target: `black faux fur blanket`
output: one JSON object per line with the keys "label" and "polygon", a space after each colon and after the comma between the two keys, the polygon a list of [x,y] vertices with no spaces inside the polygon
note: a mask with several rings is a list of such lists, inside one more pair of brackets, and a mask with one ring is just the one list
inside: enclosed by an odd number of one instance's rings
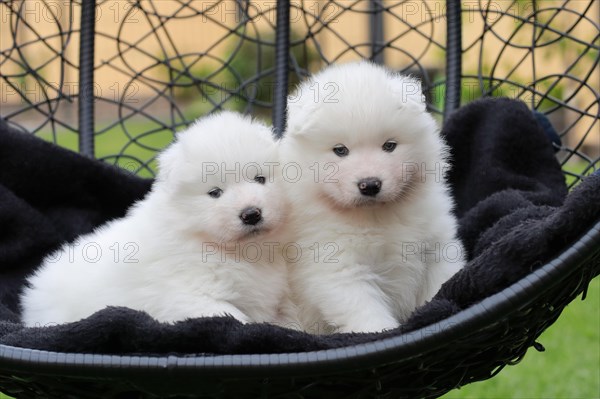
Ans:
{"label": "black faux fur blanket", "polygon": [[410,331],[447,317],[501,290],[559,254],[600,218],[600,175],[589,176],[568,195],[563,176],[554,156],[549,136],[523,103],[505,99],[487,99],[474,102],[457,111],[446,123],[443,132],[452,150],[453,166],[449,178],[457,205],[456,211],[460,224],[460,236],[465,244],[469,261],[466,267],[445,284],[433,300],[416,310],[408,321],[396,330],[378,334],[339,334],[328,336],[316,336],[265,324],[244,325],[228,317],[192,319],[170,325],[158,323],[145,313],[124,308],[107,308],[79,322],[40,328],[23,328],[18,319],[18,294],[25,278],[50,251],[112,218],[122,216],[131,203],[143,197],[152,183],[13,130],[0,121],[0,343],[23,347],[58,351],[120,354],[129,353],[213,353],[217,354],[272,353],[306,351],[351,345]]}

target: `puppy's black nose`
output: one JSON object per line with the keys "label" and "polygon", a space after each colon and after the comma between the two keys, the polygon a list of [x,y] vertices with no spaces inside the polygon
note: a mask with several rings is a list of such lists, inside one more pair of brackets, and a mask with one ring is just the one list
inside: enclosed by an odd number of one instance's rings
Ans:
{"label": "puppy's black nose", "polygon": [[371,177],[360,180],[357,185],[362,195],[369,196],[376,196],[380,192],[382,184],[381,180],[377,178]]}
{"label": "puppy's black nose", "polygon": [[262,220],[262,212],[260,208],[254,207],[248,207],[243,209],[239,217],[245,225],[255,225]]}

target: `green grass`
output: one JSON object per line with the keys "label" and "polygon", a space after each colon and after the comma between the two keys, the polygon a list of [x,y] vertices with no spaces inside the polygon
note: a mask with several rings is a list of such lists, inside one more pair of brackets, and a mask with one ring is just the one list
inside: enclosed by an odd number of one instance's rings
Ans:
{"label": "green grass", "polygon": [[[562,166],[562,170],[570,172],[579,175],[588,175],[594,172],[594,168],[590,168],[590,164],[580,159],[571,159]],[[567,186],[572,188],[571,185],[576,182],[577,185],[580,181],[576,176],[566,175],[566,182]],[[598,167],[598,165],[595,166]]]}
{"label": "green grass", "polygon": [[[172,130],[168,129],[162,124],[152,120],[145,116],[134,116],[126,119],[123,123],[112,126],[107,123],[99,123],[96,128],[96,132],[94,144],[95,150],[94,154],[96,158],[104,160],[109,163],[116,164],[129,171],[144,177],[152,177],[157,169],[155,157],[158,151],[164,148],[173,140],[174,134]],[[59,131],[54,134],[51,130],[45,129],[36,133],[37,136],[47,141],[53,142],[62,147],[73,151],[78,152],[79,140],[77,134],[71,131]],[[207,115],[212,109],[211,104],[205,101],[197,101],[187,105],[185,113],[179,117],[177,131],[185,128],[181,120],[192,121],[201,116]],[[257,116],[270,124],[270,115],[264,113]],[[224,109],[232,109],[235,101],[231,100],[223,105]],[[165,120],[163,118],[156,116],[157,120]]]}
{"label": "green grass", "polygon": [[[126,115],[122,122],[113,126],[113,122],[107,120],[96,123],[94,146],[94,156],[109,163],[116,164],[129,171],[144,177],[152,177],[156,169],[156,162],[154,158],[160,150],[164,148],[173,140],[174,132],[166,127],[174,123],[179,131],[185,128],[183,121],[192,121],[207,114],[213,110],[211,103],[205,100],[199,100],[186,104],[184,113],[176,115],[173,121],[169,122],[168,114],[162,115],[144,114]],[[47,141],[53,142],[62,147],[77,152],[79,144],[78,135],[72,131],[58,131],[54,134],[50,129],[46,128],[36,133],[37,136]],[[228,109],[232,108],[233,100],[231,100],[223,106]]]}
{"label": "green grass", "polygon": [[575,300],[565,310],[557,322],[541,335],[538,341],[546,347],[546,352],[538,352],[531,347],[522,362],[514,366],[508,366],[492,379],[468,385],[445,395],[443,399],[536,399],[540,398],[565,399],[591,399],[600,398],[600,278],[596,278],[589,286],[588,296],[585,301]]}
{"label": "green grass", "polygon": [[[157,152],[167,146],[173,140],[173,132],[155,123],[146,121],[142,123],[131,123],[124,126],[119,125],[109,128],[98,128],[102,133],[96,135],[95,144],[95,158],[104,159],[110,163],[115,163],[125,169],[144,177],[150,177],[156,169],[156,162],[154,158]],[[61,132],[53,136],[50,131],[40,131],[37,136],[48,141],[56,142],[59,146],[74,151],[78,151],[79,140],[75,133]],[[130,137],[136,138],[131,141]]]}

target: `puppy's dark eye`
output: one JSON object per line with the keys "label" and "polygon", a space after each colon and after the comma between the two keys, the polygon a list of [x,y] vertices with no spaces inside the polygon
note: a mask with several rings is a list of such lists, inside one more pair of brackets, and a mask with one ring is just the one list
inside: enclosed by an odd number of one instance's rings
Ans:
{"label": "puppy's dark eye", "polygon": [[393,152],[397,145],[396,141],[390,140],[386,142],[385,142],[382,147],[383,151],[388,152]]}
{"label": "puppy's dark eye", "polygon": [[348,155],[349,153],[349,149],[345,146],[341,144],[337,144],[339,145],[334,146],[333,151],[336,155],[340,157],[344,157]]}
{"label": "puppy's dark eye", "polygon": [[222,195],[223,191],[223,190],[217,187],[212,189],[208,192],[208,195],[213,198],[218,198]]}
{"label": "puppy's dark eye", "polygon": [[266,180],[266,178],[265,177],[261,175],[257,175],[253,180],[260,184],[265,184]]}

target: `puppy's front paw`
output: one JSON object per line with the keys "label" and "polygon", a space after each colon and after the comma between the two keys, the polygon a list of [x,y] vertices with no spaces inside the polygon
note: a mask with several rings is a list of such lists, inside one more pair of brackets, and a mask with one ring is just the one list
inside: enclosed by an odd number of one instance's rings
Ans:
{"label": "puppy's front paw", "polygon": [[241,322],[243,324],[247,324],[251,322],[250,318],[240,311],[236,309],[231,311],[231,309],[227,311],[221,314],[221,315],[225,315],[233,317],[237,320]]}
{"label": "puppy's front paw", "polygon": [[394,329],[400,326],[400,323],[393,318],[389,318],[373,319],[365,320],[345,325],[340,327],[339,332],[348,333],[368,333],[381,332]]}
{"label": "puppy's front paw", "polygon": [[204,304],[203,308],[204,307],[196,317],[232,317],[244,324],[250,323],[252,321],[250,318],[234,305],[227,302],[216,302],[209,304]]}

